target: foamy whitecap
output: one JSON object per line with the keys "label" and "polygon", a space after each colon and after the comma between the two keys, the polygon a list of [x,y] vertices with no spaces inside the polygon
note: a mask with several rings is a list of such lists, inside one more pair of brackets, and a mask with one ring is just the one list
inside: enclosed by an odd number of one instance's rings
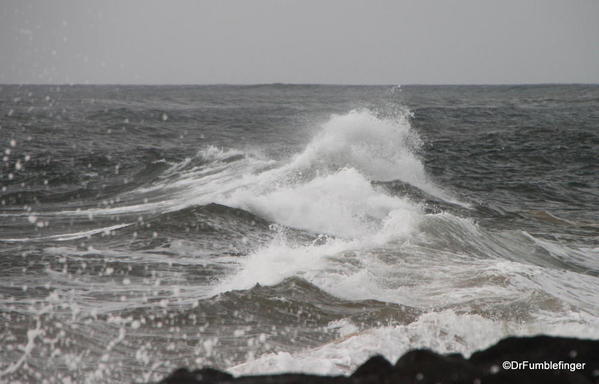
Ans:
{"label": "foamy whitecap", "polygon": [[228,369],[234,375],[271,374],[286,372],[297,372],[330,375],[349,374],[370,357],[379,353],[393,363],[403,354],[411,349],[420,348],[431,349],[439,353],[461,353],[468,356],[477,350],[486,348],[503,337],[511,335],[534,335],[539,333],[560,335],[574,337],[597,337],[598,324],[596,319],[582,313],[564,313],[558,322],[547,317],[541,317],[527,324],[511,321],[494,320],[477,315],[456,313],[450,310],[423,314],[417,321],[406,325],[390,326],[368,329],[342,336],[338,339],[320,346],[294,353],[282,352],[267,354]]}
{"label": "foamy whitecap", "polygon": [[426,177],[423,165],[413,151],[419,146],[419,138],[411,131],[408,119],[402,115],[394,119],[383,119],[366,109],[333,116],[300,154],[278,167],[254,176],[254,183],[225,194],[219,203],[247,210],[276,223],[289,227],[334,236],[322,244],[293,244],[280,234],[271,243],[257,249],[240,262],[239,271],[216,287],[216,292],[232,289],[245,289],[257,284],[275,284],[287,277],[299,275],[324,287],[331,281],[341,283],[356,276],[361,271],[350,264],[330,261],[345,252],[359,252],[358,266],[368,261],[369,256],[363,251],[384,245],[390,241],[406,240],[417,231],[424,214],[422,207],[405,197],[391,195],[371,184],[373,180],[402,180],[432,191],[438,190]]}
{"label": "foamy whitecap", "polygon": [[405,116],[401,115],[393,119],[380,118],[368,110],[354,110],[344,115],[333,115],[330,120],[323,124],[322,129],[308,145],[302,153],[295,157],[290,167],[297,168],[315,166],[323,170],[335,170],[341,167],[351,167],[356,169],[372,180],[402,180],[417,185],[424,185],[427,181],[426,175],[423,164],[413,152],[421,145],[418,137],[410,128],[409,122]]}
{"label": "foamy whitecap", "polygon": [[[350,238],[376,234],[383,227],[383,223],[392,213],[396,218],[402,211],[405,220],[414,225],[420,212],[417,206],[406,199],[390,196],[375,189],[367,179],[354,169],[345,168],[336,173],[315,178],[305,183],[284,185],[260,195],[255,195],[251,189],[238,191],[228,198],[227,203],[247,210],[280,224],[295,228],[303,229],[318,233],[335,235]],[[407,224],[402,228],[395,228],[404,232],[409,232],[411,228]]]}

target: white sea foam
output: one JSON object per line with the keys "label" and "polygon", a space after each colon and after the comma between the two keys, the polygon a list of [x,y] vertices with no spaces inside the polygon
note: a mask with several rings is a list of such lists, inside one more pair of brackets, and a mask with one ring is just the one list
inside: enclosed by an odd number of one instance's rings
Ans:
{"label": "white sea foam", "polygon": [[427,176],[423,163],[417,154],[422,144],[418,134],[411,128],[408,112],[400,113],[392,117],[380,117],[368,109],[354,110],[342,115],[334,115],[323,125],[321,130],[300,154],[295,157],[288,167],[298,169],[314,167],[321,171],[337,170],[342,167],[348,167],[356,169],[370,181],[384,181],[401,180],[440,198],[454,202],[455,198],[434,184]]}
{"label": "white sea foam", "polygon": [[[406,198],[390,195],[372,185],[371,180],[402,180],[433,191],[437,188],[427,180],[423,165],[413,151],[419,144],[417,136],[411,132],[409,122],[403,117],[392,119],[377,118],[371,111],[352,111],[345,115],[334,116],[322,126],[322,131],[309,143],[304,151],[274,169],[252,176],[253,182],[224,194],[219,203],[244,209],[284,226],[332,236],[327,241],[316,244],[293,244],[282,233],[269,244],[258,249],[241,261],[238,273],[224,281],[214,289],[218,292],[231,289],[245,289],[257,284],[273,284],[293,275],[316,278],[332,268],[338,274],[345,269],[346,263],[334,263],[329,260],[343,253],[372,248],[394,240],[405,239],[416,230],[424,214],[420,206]],[[353,269],[343,272],[352,275]]]}
{"label": "white sea foam", "polygon": [[427,179],[423,164],[417,157],[414,152],[421,144],[417,135],[411,130],[410,125],[406,117],[402,115],[392,119],[380,118],[370,111],[366,110],[355,110],[343,115],[333,115],[329,121],[323,124],[321,132],[311,141],[303,152],[294,158],[291,167],[302,168],[316,165],[323,169],[346,167],[353,167],[373,180],[402,180],[417,185],[427,185]]}
{"label": "white sea foam", "polygon": [[426,175],[423,164],[415,153],[421,143],[418,137],[411,129],[409,122],[403,114],[393,118],[381,118],[366,109],[333,116],[302,152],[276,167],[258,174],[244,175],[244,182],[224,189],[222,195],[216,198],[216,202],[245,209],[278,223],[291,227],[348,238],[369,237],[383,239],[379,235],[382,230],[405,234],[413,230],[417,224],[422,209],[406,198],[391,196],[372,186],[371,181],[402,180],[441,198],[453,201],[452,197],[431,182]]}
{"label": "white sea foam", "polygon": [[[529,323],[493,320],[474,314],[458,314],[450,310],[431,312],[422,315],[415,322],[405,325],[373,328],[345,335],[332,342],[295,353],[281,352],[267,354],[253,360],[229,368],[229,372],[239,375],[263,374],[289,372],[298,372],[333,375],[348,374],[372,355],[381,354],[393,363],[408,350],[416,348],[428,348],[440,353],[461,353],[468,356],[474,351],[486,348],[500,339],[510,335],[534,335],[539,333],[577,337],[599,337],[599,323],[597,319],[583,313],[565,313],[556,321],[550,317],[541,317]],[[350,324],[344,328],[351,328]]]}
{"label": "white sea foam", "polygon": [[[413,223],[420,212],[417,206],[406,199],[390,196],[375,189],[368,180],[353,168],[345,168],[333,174],[317,177],[304,183],[284,185],[260,195],[255,195],[253,190],[243,190],[235,192],[226,202],[232,205],[240,207],[258,214],[277,223],[318,233],[338,235],[344,237],[362,237],[366,235],[373,235],[381,229],[383,223],[392,213],[398,215],[400,211],[405,217],[405,221]],[[407,223],[404,232],[410,231]]]}

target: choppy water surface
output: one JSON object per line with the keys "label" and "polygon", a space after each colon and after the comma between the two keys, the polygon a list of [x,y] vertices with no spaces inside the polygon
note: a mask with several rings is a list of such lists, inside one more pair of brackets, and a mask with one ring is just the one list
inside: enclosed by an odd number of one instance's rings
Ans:
{"label": "choppy water surface", "polygon": [[507,335],[544,333],[599,338],[599,86],[391,87],[294,86],[274,85],[238,87],[4,86],[0,88],[0,271],[0,382],[145,382],[159,379],[176,367],[212,365],[236,374],[296,371],[336,374],[348,373],[371,354],[382,353],[392,360],[414,346],[469,354]]}

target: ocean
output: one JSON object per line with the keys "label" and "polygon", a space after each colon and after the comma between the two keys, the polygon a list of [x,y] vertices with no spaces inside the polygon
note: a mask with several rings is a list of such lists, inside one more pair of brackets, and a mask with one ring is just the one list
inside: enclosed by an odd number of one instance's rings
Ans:
{"label": "ocean", "polygon": [[468,354],[510,335],[547,334],[599,338],[599,85],[473,86],[340,86],[275,84],[248,86],[0,86],[0,350],[0,383],[100,383],[157,381],[178,367],[214,366],[237,375],[288,371],[346,375],[373,354],[381,353],[392,361],[413,347]]}

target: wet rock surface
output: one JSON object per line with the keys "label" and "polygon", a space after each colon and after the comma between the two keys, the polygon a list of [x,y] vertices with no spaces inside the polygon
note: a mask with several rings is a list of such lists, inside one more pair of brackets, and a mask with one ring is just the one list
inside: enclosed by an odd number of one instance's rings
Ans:
{"label": "wet rock surface", "polygon": [[203,384],[214,383],[257,384],[350,383],[355,384],[378,383],[412,383],[417,384],[456,383],[481,384],[510,383],[570,383],[574,384],[599,383],[599,340],[590,340],[571,338],[544,336],[533,337],[509,337],[484,350],[473,353],[468,360],[459,354],[450,354],[442,355],[429,350],[412,350],[401,356],[394,365],[382,356],[373,356],[356,369],[351,376],[324,376],[293,373],[234,377],[227,373],[209,368],[190,371],[184,368],[177,370],[160,382],[160,384]]}

